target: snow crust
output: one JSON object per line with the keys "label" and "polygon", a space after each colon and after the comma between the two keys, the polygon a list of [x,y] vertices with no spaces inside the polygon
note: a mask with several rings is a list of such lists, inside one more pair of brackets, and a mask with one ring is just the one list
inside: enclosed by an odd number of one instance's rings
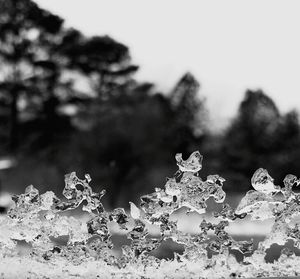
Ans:
{"label": "snow crust", "polygon": [[[224,178],[216,174],[203,179],[199,175],[202,165],[202,155],[197,151],[184,161],[181,153],[175,156],[178,170],[173,177],[168,179],[163,189],[157,187],[153,193],[142,196],[140,206],[130,202],[130,214],[120,207],[110,211],[106,211],[101,201],[106,191],[95,193],[90,185],[91,179],[89,175],[82,179],[78,178],[75,172],[65,175],[64,199],[60,199],[51,191],[42,194],[32,185],[28,186],[23,194],[13,196],[14,205],[8,212],[7,216],[0,216],[0,278],[71,278],[75,276],[81,278],[183,278],[242,278],[280,276],[298,276],[300,272],[299,258],[290,250],[284,246],[291,239],[296,249],[300,248],[299,216],[300,212],[300,195],[293,191],[293,187],[299,185],[300,181],[296,176],[288,174],[283,182],[283,187],[274,184],[274,180],[265,169],[259,168],[250,180],[254,189],[247,192],[236,208],[223,203],[226,195],[223,189]],[[257,250],[253,252],[253,240],[235,240],[230,229],[247,216],[255,221],[272,223],[271,231],[259,245]],[[191,232],[183,232],[174,217],[180,210],[185,209],[185,214],[192,212],[206,217],[207,199],[213,199],[215,203],[222,203],[222,208],[207,219],[203,218]],[[159,259],[153,256],[152,251],[156,250],[165,240],[170,240],[185,247],[182,254],[175,254],[173,259]],[[128,236],[129,244],[123,245],[121,255],[116,255],[112,238],[112,229],[113,225]],[[272,244],[283,245],[280,258],[273,263],[266,263],[265,257]],[[88,214],[87,220],[61,214],[79,207]],[[28,253],[21,255],[17,248],[20,241],[26,242],[30,248]],[[232,253],[233,249],[244,255],[243,260],[238,262]],[[54,240],[60,237],[66,237],[66,244],[58,245]],[[155,226],[158,236],[155,237],[149,233],[149,226]]]}

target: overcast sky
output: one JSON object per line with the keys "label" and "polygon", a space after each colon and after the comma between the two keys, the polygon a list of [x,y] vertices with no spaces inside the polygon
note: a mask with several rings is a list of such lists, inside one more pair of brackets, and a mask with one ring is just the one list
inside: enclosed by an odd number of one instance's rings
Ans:
{"label": "overcast sky", "polygon": [[205,0],[72,0],[36,0],[41,7],[48,9],[64,18],[68,26],[76,27],[86,34],[91,35],[109,35],[130,47],[133,61],[141,67],[136,77],[140,80],[155,82],[160,90],[169,90],[185,71],[191,71],[201,83],[201,94],[207,98],[207,105],[210,110],[212,119],[216,122],[234,116],[238,106],[247,88],[255,89],[260,88],[272,97],[283,112],[293,108],[300,108],[300,1],[294,0],[285,1],[267,0],[229,0],[225,1]]}

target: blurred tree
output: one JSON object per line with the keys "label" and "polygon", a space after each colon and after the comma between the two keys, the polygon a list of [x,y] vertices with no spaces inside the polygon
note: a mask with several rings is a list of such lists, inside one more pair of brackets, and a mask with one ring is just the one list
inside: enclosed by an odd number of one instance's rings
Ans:
{"label": "blurred tree", "polygon": [[138,109],[150,99],[149,95],[153,85],[148,83],[140,84],[134,81],[132,75],[137,71],[138,67],[131,64],[129,49],[124,45],[107,36],[84,37],[75,32],[70,32],[66,38],[61,51],[67,58],[67,64],[70,69],[78,70],[84,75],[88,77],[94,94],[90,94],[90,99],[82,105],[77,116],[71,122],[83,132],[79,135],[78,150],[82,155],[78,162],[92,169],[96,166],[101,168],[102,182],[105,170],[109,171],[106,177],[111,188],[111,204],[115,203],[126,182],[141,158],[147,140],[141,138],[146,120],[152,124],[154,123],[146,113],[147,109],[142,112]]}
{"label": "blurred tree", "polygon": [[262,156],[265,156],[274,149],[274,138],[276,134],[277,128],[280,122],[280,116],[277,108],[273,101],[260,90],[256,91],[247,90],[244,99],[240,105],[237,117],[233,121],[231,125],[227,131],[223,141],[224,150],[223,151],[226,158],[226,165],[230,170],[235,171],[248,177],[250,176],[254,170],[260,166]]}
{"label": "blurred tree", "polygon": [[119,92],[119,90],[114,90],[119,86],[126,84],[132,75],[138,70],[137,66],[131,64],[131,61],[128,48],[124,45],[107,36],[96,36],[89,38],[77,36],[77,44],[70,44],[64,48],[64,53],[69,59],[69,66],[75,69],[79,69],[86,75],[90,77],[95,91],[100,99],[103,100],[110,98],[111,94]]}
{"label": "blurred tree", "polygon": [[[142,84],[131,82],[117,88],[115,93],[111,94],[109,101],[104,102],[101,107],[102,116],[96,118],[98,123],[94,131],[98,136],[93,137],[99,150],[98,157],[102,162],[103,166],[110,166],[112,180],[107,183],[111,186],[111,205],[115,205],[120,198],[134,192],[137,196],[146,191],[147,187],[152,187],[153,183],[147,178],[142,173],[155,173],[157,168],[161,170],[170,169],[174,166],[174,157],[169,155],[178,152],[188,153],[199,146],[205,127],[206,113],[203,102],[197,95],[199,84],[191,74],[186,74],[178,83],[170,95],[155,93],[151,84]],[[168,173],[161,173],[162,178]],[[134,187],[134,191],[127,191]],[[97,108],[97,104],[93,105]]]}
{"label": "blurred tree", "polygon": [[206,133],[207,129],[206,125],[207,123],[207,111],[204,104],[204,100],[199,97],[198,93],[200,85],[194,76],[190,73],[185,73],[180,79],[170,94],[170,102],[172,110],[172,116],[170,120],[170,130],[169,135],[172,137],[168,140],[174,147],[174,152],[190,153],[196,140],[199,144],[199,139]]}
{"label": "blurred tree", "polygon": [[[32,0],[22,0],[10,1],[0,0],[0,126],[0,137],[6,138],[13,152],[20,146],[23,155],[19,161],[18,172],[24,182],[60,185],[62,175],[69,171],[90,172],[95,181],[110,187],[110,204],[115,206],[122,196],[127,200],[148,191],[146,187],[153,187],[153,182],[157,177],[164,178],[174,166],[174,152],[189,153],[198,147],[205,131],[206,112],[203,101],[198,96],[199,82],[189,73],[184,75],[169,95],[155,92],[153,84],[136,82],[132,76],[139,68],[131,62],[129,48],[107,36],[86,37],[77,30],[64,28],[62,19],[40,8]],[[85,81],[86,92],[82,92],[77,86],[76,80]],[[4,133],[7,123],[9,123],[10,133]],[[20,178],[12,175],[13,184]],[[18,134],[22,135],[22,142],[18,142]],[[50,178],[45,179],[50,172]]]}
{"label": "blurred tree", "polygon": [[279,141],[278,144],[278,148],[286,148],[291,149],[296,148],[299,144],[300,129],[299,120],[299,115],[297,111],[293,110],[283,116],[278,134]]}
{"label": "blurred tree", "polygon": [[269,162],[272,162],[271,170],[274,175],[277,179],[282,181],[287,173],[292,173],[298,176],[300,175],[300,168],[298,163],[298,159],[300,155],[300,131],[299,116],[296,111],[291,111],[282,116],[280,124],[278,128],[275,140],[276,142],[276,150],[269,160]]}
{"label": "blurred tree", "polygon": [[283,150],[289,156],[286,152],[288,147],[294,141],[294,146],[298,145],[299,133],[298,115],[292,112],[282,117],[278,109],[272,99],[264,94],[261,90],[255,91],[248,90],[239,108],[238,115],[227,130],[223,139],[221,157],[223,162],[222,167],[228,170],[226,176],[230,177],[234,190],[239,191],[243,187],[247,189],[250,185],[249,178],[257,168],[262,167],[267,168],[272,173],[275,169],[274,177],[278,179],[285,175],[286,168],[283,161],[279,159]]}
{"label": "blurred tree", "polygon": [[[0,0],[0,56],[1,66],[0,91],[2,103],[9,108],[9,114],[7,117],[10,123],[9,143],[11,150],[15,149],[18,144],[18,135],[20,119],[20,111],[36,102],[39,103],[38,97],[42,92],[36,88],[38,67],[43,69],[47,68],[52,70],[51,78],[53,79],[54,65],[40,60],[48,52],[41,49],[41,42],[46,39],[49,46],[50,36],[54,37],[61,29],[63,21],[62,19],[40,8],[33,2],[29,0],[20,0],[10,1]],[[52,81],[49,80],[48,86]]]}
{"label": "blurred tree", "polygon": [[83,36],[77,30],[71,29],[61,29],[55,35],[43,32],[39,34],[38,38],[33,46],[32,46],[38,54],[33,62],[34,72],[30,80],[35,86],[31,88],[36,93],[34,98],[27,100],[27,105],[23,112],[25,121],[24,133],[27,132],[32,139],[31,144],[36,149],[48,148],[48,154],[54,151],[50,148],[57,148],[58,145],[67,140],[68,135],[73,129],[70,120],[76,113],[78,106],[83,103],[86,98],[85,93],[77,90],[75,80],[78,76],[76,73],[68,68],[68,59],[63,53],[63,49],[68,45],[77,43],[77,37]]}
{"label": "blurred tree", "polygon": [[[143,181],[143,173],[147,173],[160,159],[161,163],[168,150],[166,139],[166,134],[168,123],[167,112],[170,108],[167,97],[153,93],[153,85],[148,83],[142,84],[135,82],[128,82],[127,84],[114,89],[120,91],[115,93],[108,99],[101,102],[93,102],[89,107],[90,109],[76,119],[74,123],[83,129],[88,124],[89,128],[82,135],[81,147],[85,149],[80,153],[84,154],[84,165],[91,169],[101,166],[102,172],[97,174],[103,177],[98,179],[105,182],[110,187],[108,193],[110,200],[110,205],[115,205],[120,199],[122,193],[123,198],[120,202],[124,201],[129,189],[132,189],[133,185],[139,181]],[[143,187],[137,190],[136,195],[146,189]]]}

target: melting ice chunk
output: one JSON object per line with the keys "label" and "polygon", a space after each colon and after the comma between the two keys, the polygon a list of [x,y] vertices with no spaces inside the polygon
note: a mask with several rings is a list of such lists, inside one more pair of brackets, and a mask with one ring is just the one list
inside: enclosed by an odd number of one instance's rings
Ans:
{"label": "melting ice chunk", "polygon": [[50,210],[53,204],[56,197],[54,193],[52,191],[48,191],[46,192],[40,196],[40,209],[43,210]]}
{"label": "melting ice chunk", "polygon": [[203,156],[198,152],[200,151],[194,151],[187,160],[183,160],[182,158],[182,154],[180,153],[176,154],[175,158],[180,171],[183,172],[190,172],[195,173],[199,172],[202,168],[202,162]]}
{"label": "melting ice chunk", "polygon": [[117,223],[121,229],[127,230],[128,216],[126,214],[124,209],[122,208],[116,208],[110,213],[109,218],[110,221],[113,221]]}
{"label": "melting ice chunk", "polygon": [[298,186],[300,183],[300,181],[295,175],[289,174],[287,175],[286,175],[283,182],[284,182],[284,190],[283,192],[286,198],[289,198],[294,195],[292,189],[294,185]]}
{"label": "melting ice chunk", "polygon": [[182,190],[181,187],[180,183],[177,183],[175,178],[171,178],[170,180],[169,178],[165,185],[165,190],[166,194],[172,196],[176,196],[180,195]]}
{"label": "melting ice chunk", "polygon": [[38,189],[37,189],[32,185],[28,186],[27,186],[25,190],[25,196],[31,201],[33,201],[37,199],[39,195],[39,193]]}
{"label": "melting ice chunk", "polygon": [[133,219],[139,219],[141,215],[139,208],[132,202],[129,202],[130,206],[130,214]]}
{"label": "melting ice chunk", "polygon": [[262,168],[259,168],[254,174],[251,180],[251,183],[254,189],[260,192],[267,194],[271,194],[275,192],[279,192],[280,191],[280,187],[273,184],[274,179],[268,174],[268,171]]}
{"label": "melting ice chunk", "polygon": [[270,203],[276,203],[274,200],[265,194],[252,190],[251,190],[247,192],[247,193],[242,199],[236,209],[235,214],[239,215],[243,214],[247,214],[250,213],[253,217],[253,219],[258,219],[262,220],[272,218],[273,216],[272,209],[271,211]]}

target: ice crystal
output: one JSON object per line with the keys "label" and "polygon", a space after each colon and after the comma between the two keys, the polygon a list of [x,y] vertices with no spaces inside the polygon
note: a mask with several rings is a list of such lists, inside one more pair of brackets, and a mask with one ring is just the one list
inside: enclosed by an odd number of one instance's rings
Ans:
{"label": "ice crystal", "polygon": [[275,180],[268,174],[267,170],[260,168],[254,174],[251,180],[251,183],[254,189],[259,192],[267,194],[271,194],[275,192],[279,192],[280,191],[280,187],[274,185],[273,181]]}
{"label": "ice crystal", "polygon": [[[299,195],[293,192],[292,188],[299,185],[299,181],[296,176],[290,174],[285,177],[284,181],[284,187],[275,186],[273,182],[273,178],[269,175],[267,171],[263,169],[259,169],[254,174],[251,180],[252,184],[256,191],[250,190],[241,201],[236,210],[236,214],[245,213],[251,215],[253,219],[262,220],[273,218],[274,222],[271,231],[267,236],[264,241],[260,243],[259,250],[264,251],[270,248],[272,244],[284,245],[289,239],[293,240],[295,247],[298,247],[300,238],[300,231],[297,223],[293,226],[291,221],[296,220],[296,217],[300,215],[300,210]],[[276,196],[280,191],[283,196]]]}
{"label": "ice crystal", "polygon": [[[275,243],[282,246],[290,239],[296,248],[300,249],[300,224],[296,221],[300,214],[300,195],[294,192],[293,187],[299,186],[300,180],[295,176],[288,173],[283,182],[283,187],[275,185],[273,179],[265,169],[260,168],[254,174],[251,180],[252,190],[248,191],[235,209],[226,203],[207,220],[207,202],[210,198],[217,203],[223,203],[226,196],[223,187],[225,179],[218,175],[210,175],[205,179],[200,177],[203,156],[197,150],[185,161],[180,153],[175,156],[178,170],[173,177],[169,178],[163,188],[158,188],[152,193],[142,196],[139,206],[131,202],[129,214],[121,207],[106,212],[101,200],[106,190],[95,193],[90,185],[91,177],[87,174],[82,180],[73,172],[65,176],[65,186],[63,190],[63,199],[58,198],[53,192],[49,191],[42,194],[33,186],[28,186],[23,194],[13,196],[14,206],[9,209],[7,216],[0,216],[0,255],[1,261],[0,272],[8,277],[26,278],[29,273],[31,277],[38,278],[42,276],[64,278],[75,276],[87,278],[94,278],[107,272],[108,277],[145,277],[149,278],[192,277],[198,278],[200,274],[204,278],[282,276],[300,274],[298,259],[294,252],[283,246],[280,257],[274,264],[266,263],[264,259],[269,248]],[[262,221],[268,219],[273,219],[273,225],[270,232],[253,253],[253,240],[236,240],[228,232],[229,225],[248,216],[252,219]],[[173,217],[175,212],[185,207],[186,214],[192,211],[205,217],[198,225],[198,232],[192,234],[179,230],[178,222]],[[180,254],[175,254],[173,260],[158,259],[151,254],[166,241],[170,240],[182,246],[185,250]],[[116,253],[113,245],[111,228],[113,223],[127,235],[129,244],[123,245],[120,254]],[[18,241],[26,241],[30,247],[30,254],[22,257],[16,253]],[[87,214],[86,218],[76,218],[60,213],[78,208],[79,206]],[[239,263],[231,253],[233,249],[245,256]],[[19,257],[20,267],[10,271],[15,257]],[[156,226],[158,235],[149,234],[148,226]],[[65,239],[65,244],[58,244],[58,239]],[[51,273],[55,266],[56,274]]]}
{"label": "ice crystal", "polygon": [[182,153],[176,154],[175,158],[177,162],[177,166],[178,166],[180,171],[183,172],[190,172],[195,173],[199,172],[202,168],[202,161],[203,157],[200,153],[199,151],[194,151],[187,160],[183,160],[182,157]]}

